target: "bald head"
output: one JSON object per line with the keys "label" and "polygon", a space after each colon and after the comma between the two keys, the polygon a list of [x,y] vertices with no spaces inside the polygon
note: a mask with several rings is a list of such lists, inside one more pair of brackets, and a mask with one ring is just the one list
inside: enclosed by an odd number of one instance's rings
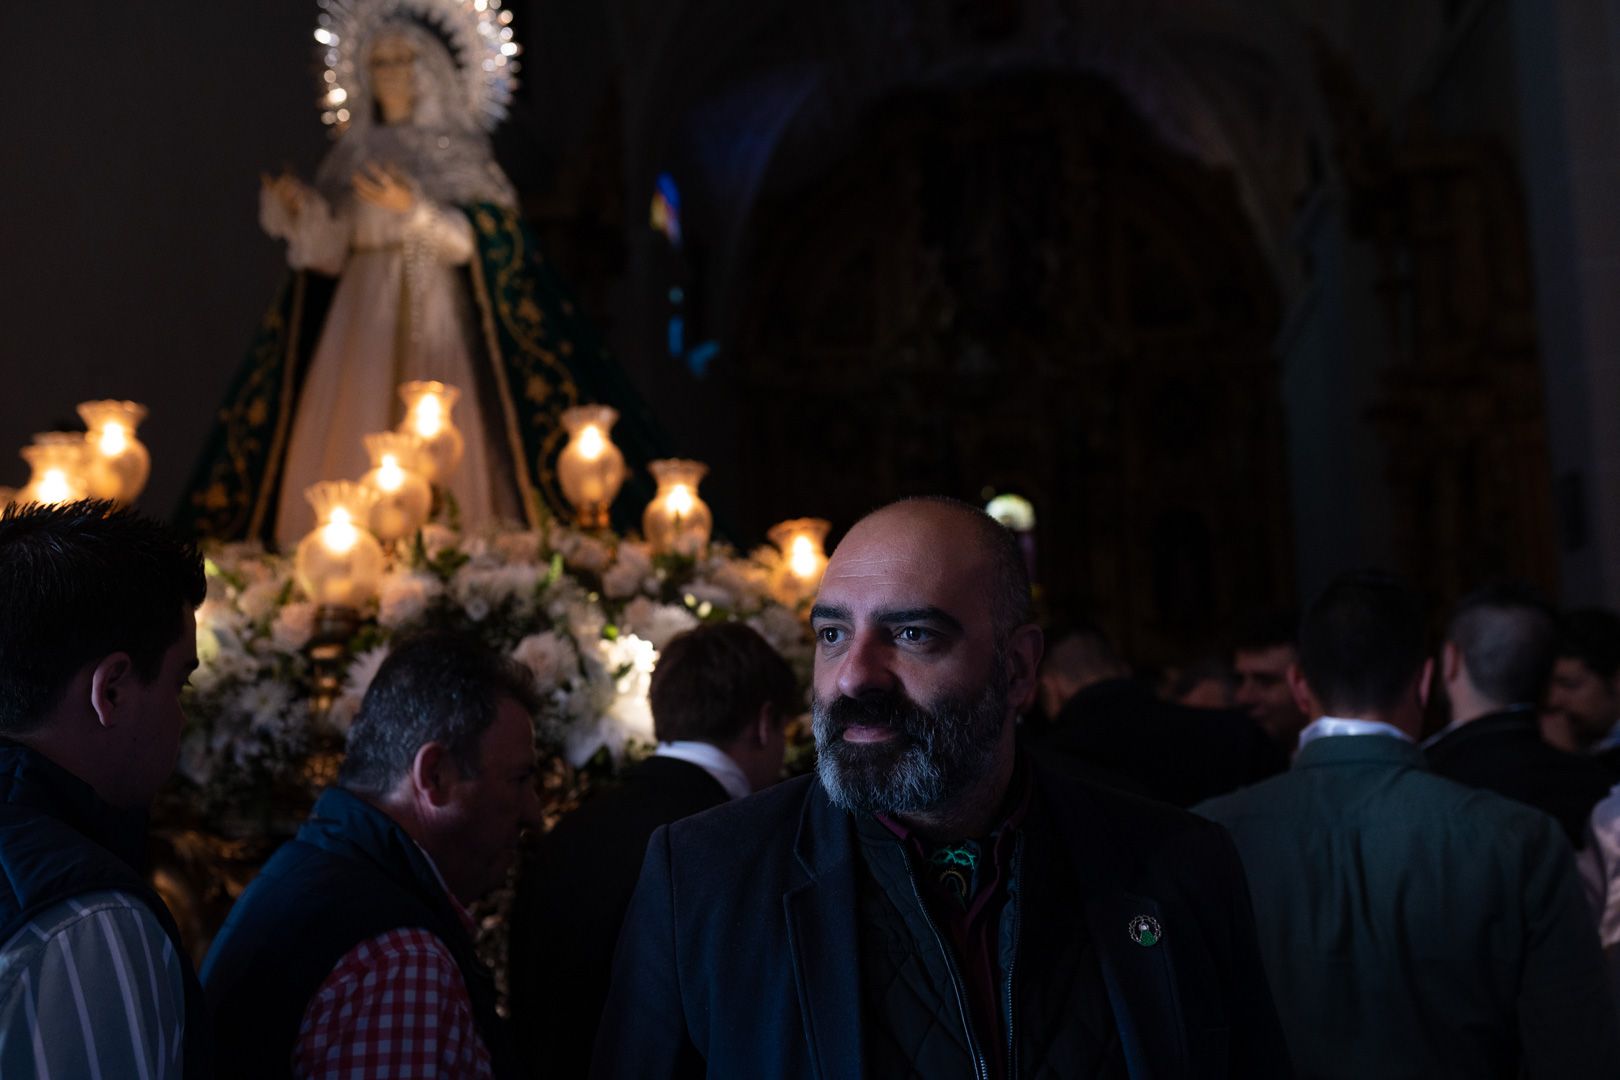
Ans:
{"label": "bald head", "polygon": [[835,551],[832,560],[871,541],[909,560],[935,565],[943,572],[952,571],[977,578],[989,599],[993,634],[1000,640],[1014,629],[1032,621],[1031,589],[1027,568],[1015,534],[974,505],[942,496],[920,496],[897,501],[873,511],[853,526]]}

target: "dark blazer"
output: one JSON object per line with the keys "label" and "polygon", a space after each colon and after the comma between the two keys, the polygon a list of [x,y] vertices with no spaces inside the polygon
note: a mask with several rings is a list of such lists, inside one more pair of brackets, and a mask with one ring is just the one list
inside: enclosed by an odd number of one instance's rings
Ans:
{"label": "dark blazer", "polygon": [[1424,752],[1432,772],[1466,785],[1495,792],[1548,813],[1557,820],[1574,847],[1582,847],[1592,809],[1607,794],[1612,783],[1607,770],[1594,759],[1556,749],[1542,739],[1533,708],[1492,713],[1452,729],[1427,746]]}
{"label": "dark blazer", "polygon": [[593,796],[540,839],[524,862],[512,910],[509,961],[512,1013],[518,1048],[532,1074],[554,1079],[586,1076],[599,1016],[608,990],[614,949],[642,864],[648,839],[656,828],[726,802],[729,794],[705,769],[684,760],[654,756],[625,771],[620,785]]}
{"label": "dark blazer", "polygon": [[1620,1078],[1620,1034],[1593,922],[1581,894],[1570,848],[1551,817],[1487,791],[1469,788],[1430,774],[1418,747],[1391,736],[1322,737],[1302,747],[1289,773],[1201,806],[1198,811],[1227,826],[1244,861],[1268,973],[1296,1065],[1302,1076],[1360,1078],[1517,1077],[1578,1078]]}
{"label": "dark blazer", "polygon": [[[864,1073],[856,893],[858,857],[852,817],[832,806],[816,777],[803,777],[656,831],[615,957],[613,985],[602,1018],[592,1076],[608,1078],[717,1077],[854,1079]],[[1037,768],[1031,814],[1045,814],[1084,886],[1061,922],[1024,927],[1026,949],[1067,931],[1092,936],[1130,1076],[1139,1078],[1290,1076],[1273,1008],[1256,953],[1252,918],[1240,871],[1226,834],[1178,810],[1089,787]],[[1148,948],[1133,942],[1128,929],[1141,914],[1159,921],[1163,940]]]}
{"label": "dark blazer", "polygon": [[1052,728],[1031,746],[1036,755],[1053,755],[1053,765],[1063,767],[1066,758],[1076,762],[1094,778],[1131,793],[1184,807],[1275,775],[1288,767],[1287,755],[1248,716],[1235,711],[1194,708],[1159,700],[1133,679],[1123,678],[1096,683],[1081,690],[1062,707]]}

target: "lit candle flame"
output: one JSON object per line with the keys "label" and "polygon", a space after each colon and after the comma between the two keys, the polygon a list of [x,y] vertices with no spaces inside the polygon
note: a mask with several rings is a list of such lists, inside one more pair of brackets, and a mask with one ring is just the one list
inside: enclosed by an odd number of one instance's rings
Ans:
{"label": "lit candle flame", "polygon": [[579,438],[579,450],[581,457],[587,461],[594,461],[602,456],[606,448],[606,441],[599,427],[595,425],[588,425],[581,430]]}
{"label": "lit candle flame", "polygon": [[114,423],[108,423],[102,429],[98,445],[99,451],[105,457],[115,457],[123,453],[128,448],[128,432],[122,424]]}
{"label": "lit candle flame", "polygon": [[353,522],[348,510],[341,506],[332,510],[328,523],[322,529],[322,540],[328,550],[337,555],[344,555],[354,548],[359,539],[359,531]]}
{"label": "lit candle flame", "polygon": [[692,491],[686,485],[679,484],[672,486],[667,496],[666,504],[670,510],[678,519],[690,514],[694,508],[694,500]]}
{"label": "lit candle flame", "polygon": [[416,433],[424,439],[430,439],[438,435],[443,426],[444,420],[443,402],[437,394],[427,394],[420,399],[415,409],[414,422]]}
{"label": "lit candle flame", "polygon": [[790,545],[789,566],[793,574],[802,580],[814,579],[821,569],[821,561],[815,545],[809,537],[802,534],[794,537]]}
{"label": "lit candle flame", "polygon": [[67,501],[73,491],[65,471],[59,468],[48,468],[44,472],[37,489],[38,501],[44,504],[53,504]]}
{"label": "lit candle flame", "polygon": [[377,470],[376,481],[377,487],[384,492],[391,493],[397,492],[405,482],[406,476],[395,455],[385,453]]}

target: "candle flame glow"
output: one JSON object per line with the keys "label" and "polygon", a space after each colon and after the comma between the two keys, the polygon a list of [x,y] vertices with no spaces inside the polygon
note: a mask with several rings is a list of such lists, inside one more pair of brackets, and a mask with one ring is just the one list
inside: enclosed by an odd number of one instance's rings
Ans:
{"label": "candle flame glow", "polygon": [[414,414],[414,424],[416,433],[424,439],[430,439],[438,435],[444,424],[444,412],[443,403],[437,394],[427,394],[422,397],[416,406]]}
{"label": "candle flame glow", "polygon": [[377,487],[384,492],[389,493],[397,492],[405,482],[405,473],[396,456],[391,454],[384,454],[377,470],[376,483]]}
{"label": "candle flame glow", "polygon": [[72,493],[72,488],[65,470],[58,468],[50,468],[45,470],[40,480],[37,490],[38,501],[44,504],[53,504],[67,501]]}
{"label": "candle flame glow", "polygon": [[123,453],[128,448],[128,432],[122,424],[114,423],[108,423],[102,429],[98,444],[99,452],[106,457],[115,457]]}
{"label": "candle flame glow", "polygon": [[579,441],[579,450],[581,457],[588,461],[594,461],[602,456],[606,448],[606,441],[599,427],[595,425],[589,425],[580,430]]}
{"label": "candle flame glow", "polygon": [[666,498],[666,505],[671,512],[678,517],[682,517],[691,513],[694,508],[694,498],[691,489],[682,483],[672,486]]}
{"label": "candle flame glow", "polygon": [[819,573],[822,567],[821,556],[811,538],[802,534],[792,538],[788,560],[792,573],[802,580],[812,579]]}
{"label": "candle flame glow", "polygon": [[359,539],[359,529],[354,525],[349,510],[339,507],[332,510],[329,520],[322,530],[322,541],[329,551],[337,555],[344,555],[354,548]]}

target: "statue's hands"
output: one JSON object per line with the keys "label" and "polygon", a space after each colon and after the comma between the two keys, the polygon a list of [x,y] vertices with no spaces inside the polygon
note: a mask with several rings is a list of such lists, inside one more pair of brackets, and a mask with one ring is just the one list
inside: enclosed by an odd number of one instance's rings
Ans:
{"label": "statue's hands", "polygon": [[407,213],[416,206],[416,198],[403,176],[391,168],[385,168],[374,163],[368,163],[352,177],[353,189],[358,197],[378,207],[398,213]]}
{"label": "statue's hands", "polygon": [[290,217],[296,219],[305,205],[306,187],[296,176],[287,171],[278,176],[261,173],[261,183],[263,188],[278,200]]}

